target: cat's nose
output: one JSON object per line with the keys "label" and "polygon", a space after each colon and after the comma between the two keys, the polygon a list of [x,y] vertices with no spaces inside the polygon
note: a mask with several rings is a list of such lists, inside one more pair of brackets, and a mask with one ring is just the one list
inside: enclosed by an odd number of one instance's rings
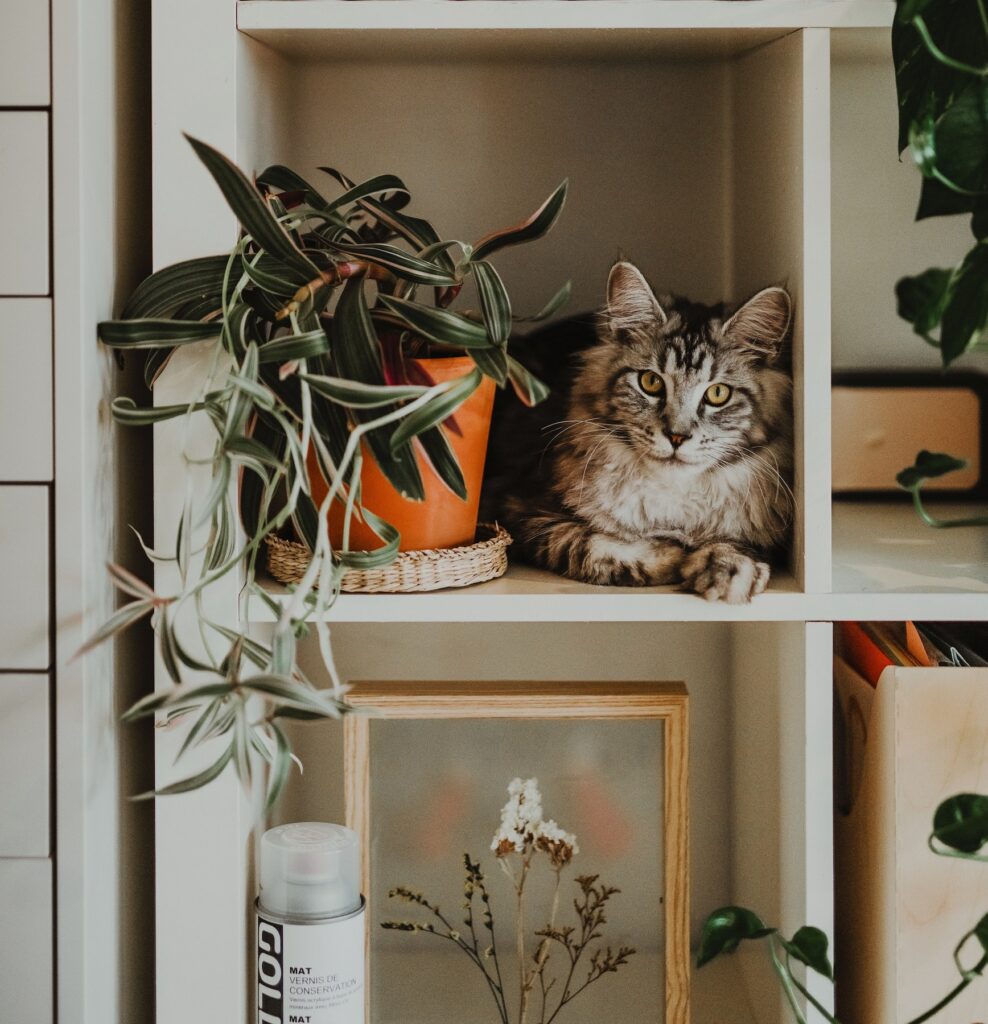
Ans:
{"label": "cat's nose", "polygon": [[673,433],[667,430],[663,430],[663,432],[672,445],[674,449],[678,449],[685,441],[689,439],[691,435]]}

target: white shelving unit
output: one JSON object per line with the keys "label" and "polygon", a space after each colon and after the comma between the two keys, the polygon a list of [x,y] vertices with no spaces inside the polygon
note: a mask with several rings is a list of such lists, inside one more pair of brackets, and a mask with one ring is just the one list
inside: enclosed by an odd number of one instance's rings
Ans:
{"label": "white shelving unit", "polygon": [[[340,166],[355,177],[397,170],[442,231],[468,238],[527,209],[564,175],[571,179],[571,200],[557,231],[529,251],[506,254],[501,267],[519,307],[536,304],[566,276],[574,279],[574,310],[599,305],[608,266],[620,246],[660,285],[708,301],[739,299],[770,282],[786,281],[794,295],[798,520],[790,565],[751,606],[731,609],[663,589],[592,588],[518,565],[502,579],[460,592],[342,597],[331,614],[339,664],[351,678],[685,679],[693,698],[693,925],[710,909],[726,902],[749,903],[788,930],[810,921],[832,932],[831,777],[831,641],[835,619],[988,618],[984,538],[925,532],[902,506],[833,506],[830,491],[830,378],[832,368],[875,363],[875,329],[900,340],[881,349],[887,362],[919,346],[896,321],[888,280],[951,254],[955,234],[925,230],[891,253],[881,241],[886,224],[907,224],[919,183],[896,164],[893,85],[886,41],[895,5],[884,0],[517,0],[456,3],[439,0],[177,0],[154,6],[154,249],[156,266],[231,246],[236,226],[180,133],[202,137],[254,170],[277,160],[314,175],[320,162]],[[248,1014],[247,925],[252,886],[251,815],[232,778],[157,808],[157,1024],[242,1024]],[[744,960],[698,977],[694,1020],[780,1024],[786,1018],[776,987],[756,962]],[[285,817],[341,815],[340,737],[329,727],[297,735],[308,772],[286,797]],[[180,497],[171,425],[156,433],[155,479],[158,544],[168,545]],[[184,350],[160,384],[156,401],[175,401],[195,372],[196,353]],[[158,740],[159,785],[177,777],[172,758],[182,737],[164,730]],[[890,307],[887,318],[856,331],[871,303]],[[270,626],[270,614],[257,602],[249,613],[261,636]]]}

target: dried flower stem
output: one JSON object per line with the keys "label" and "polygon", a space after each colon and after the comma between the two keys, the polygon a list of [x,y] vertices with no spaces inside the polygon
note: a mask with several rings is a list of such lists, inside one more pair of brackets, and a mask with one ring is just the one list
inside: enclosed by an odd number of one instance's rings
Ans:
{"label": "dried flower stem", "polygon": [[[579,924],[557,927],[562,874],[578,850],[576,837],[562,830],[554,821],[543,818],[537,779],[516,779],[509,785],[509,800],[502,811],[500,827],[490,846],[516,893],[516,942],[519,965],[518,1024],[527,1024],[532,993],[537,981],[542,999],[537,1024],[551,1024],[564,1007],[604,974],[616,972],[636,950],[622,945],[616,952],[598,946],[592,951],[585,979],[574,986],[577,967],[593,942],[600,939],[606,922],[605,905],[619,889],[596,884],[598,876],[581,876],[576,879],[582,897],[572,901]],[[490,898],[480,866],[464,854],[464,926],[469,932],[469,941],[453,928],[440,910],[419,893],[405,888],[393,889],[389,895],[420,906],[429,911],[443,927],[409,921],[384,921],[383,928],[406,931],[422,931],[455,942],[481,971],[493,997],[502,1024],[511,1024],[497,950]],[[555,876],[549,923],[533,934],[539,941],[531,962],[526,956],[525,887],[538,854],[544,854]],[[568,968],[559,999],[550,1012],[549,996],[558,979],[546,977],[553,942],[561,944],[568,958]],[[483,924],[490,936],[490,945],[482,950],[476,926],[473,899],[478,893],[483,906]],[[493,974],[486,965],[488,960],[493,960]]]}

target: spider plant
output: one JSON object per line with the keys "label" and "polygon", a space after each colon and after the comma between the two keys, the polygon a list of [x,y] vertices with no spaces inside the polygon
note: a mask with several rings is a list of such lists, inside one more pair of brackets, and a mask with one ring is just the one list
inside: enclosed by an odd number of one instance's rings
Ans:
{"label": "spider plant", "polygon": [[[506,287],[490,259],[502,249],[538,239],[552,227],[564,205],[567,185],[563,182],[529,218],[471,244],[441,238],[429,222],[407,212],[410,195],[400,178],[387,173],[357,184],[335,169],[324,168],[336,194],[329,198],[284,165],[268,167],[253,182],[215,148],[188,139],[243,228],[230,252],[181,262],[154,273],[137,288],[118,319],[98,325],[101,342],[120,353],[145,352],[144,375],[151,390],[177,348],[198,345],[206,367],[194,393],[178,404],[139,406],[128,397],[114,400],[115,421],[130,427],[182,419],[187,486],[172,550],[145,552],[175,568],[176,589],[160,594],[120,566],[109,567],[115,584],[129,599],[85,645],[90,648],[149,616],[169,683],[128,709],[125,720],[154,715],[183,720],[187,729],[179,756],[208,741],[217,755],[206,769],[146,796],[184,792],[212,782],[232,762],[245,786],[263,764],[269,806],[284,786],[292,759],[284,718],[336,718],[347,712],[346,687],[334,667],[327,618],[347,569],[386,565],[398,552],[399,532],[361,504],[360,475],[364,446],[399,493],[416,502],[425,493],[415,454],[421,452],[449,488],[464,496],[464,480],[445,433],[456,410],[487,375],[531,405],[545,398],[548,389],[507,353],[514,318]],[[267,535],[293,526],[313,554],[304,576],[283,601],[274,600],[257,582],[258,558]],[[470,354],[474,369],[453,383],[434,384],[405,357],[421,350]],[[242,584],[237,628],[216,620],[204,595],[230,573]],[[295,648],[312,624],[331,684],[321,690],[299,669]],[[247,602],[265,601],[277,620],[270,645],[249,636]],[[349,524],[359,515],[381,541],[370,551],[349,550]],[[313,451],[329,490],[317,508],[311,496],[306,463]],[[345,510],[343,544],[332,546],[326,520],[334,501]],[[202,420],[211,430],[212,451],[204,461],[187,442]],[[480,301],[477,311],[451,309],[471,275]],[[567,284],[530,320],[550,316],[568,299]],[[209,483],[192,485],[205,467]]]}

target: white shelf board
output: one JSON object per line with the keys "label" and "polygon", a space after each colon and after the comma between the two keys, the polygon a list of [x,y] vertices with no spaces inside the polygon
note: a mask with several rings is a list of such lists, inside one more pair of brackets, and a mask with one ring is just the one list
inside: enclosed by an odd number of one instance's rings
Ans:
{"label": "white shelf board", "polygon": [[[988,595],[988,528],[931,529],[921,522],[910,504],[835,502],[833,512],[833,589],[842,593],[889,594],[916,593],[924,596],[937,594]],[[932,513],[947,518],[977,514],[977,506],[932,502],[927,505]],[[921,611],[924,617],[931,618],[929,612]]]}
{"label": "white shelf board", "polygon": [[[779,574],[767,592],[746,605],[735,606],[706,600],[668,587],[645,588],[599,587],[568,580],[540,570],[514,564],[503,578],[466,588],[415,594],[342,594],[326,618],[334,622],[629,622],[832,621],[866,619],[988,620],[988,582],[981,591],[904,589],[896,592],[801,593],[789,574]],[[261,600],[253,598],[249,606],[249,621],[258,625],[274,622],[274,614]],[[262,583],[275,598],[285,593],[285,587],[266,579]]]}
{"label": "white shelf board", "polygon": [[[383,57],[429,56],[440,46],[446,56],[516,56],[528,53],[544,59],[595,56],[699,58],[739,53],[802,27],[890,27],[895,5],[887,0],[698,0],[477,0],[462,3],[440,0],[239,0],[237,7],[238,30],[290,56],[342,60],[370,56]],[[470,35],[484,29],[484,38]]]}

